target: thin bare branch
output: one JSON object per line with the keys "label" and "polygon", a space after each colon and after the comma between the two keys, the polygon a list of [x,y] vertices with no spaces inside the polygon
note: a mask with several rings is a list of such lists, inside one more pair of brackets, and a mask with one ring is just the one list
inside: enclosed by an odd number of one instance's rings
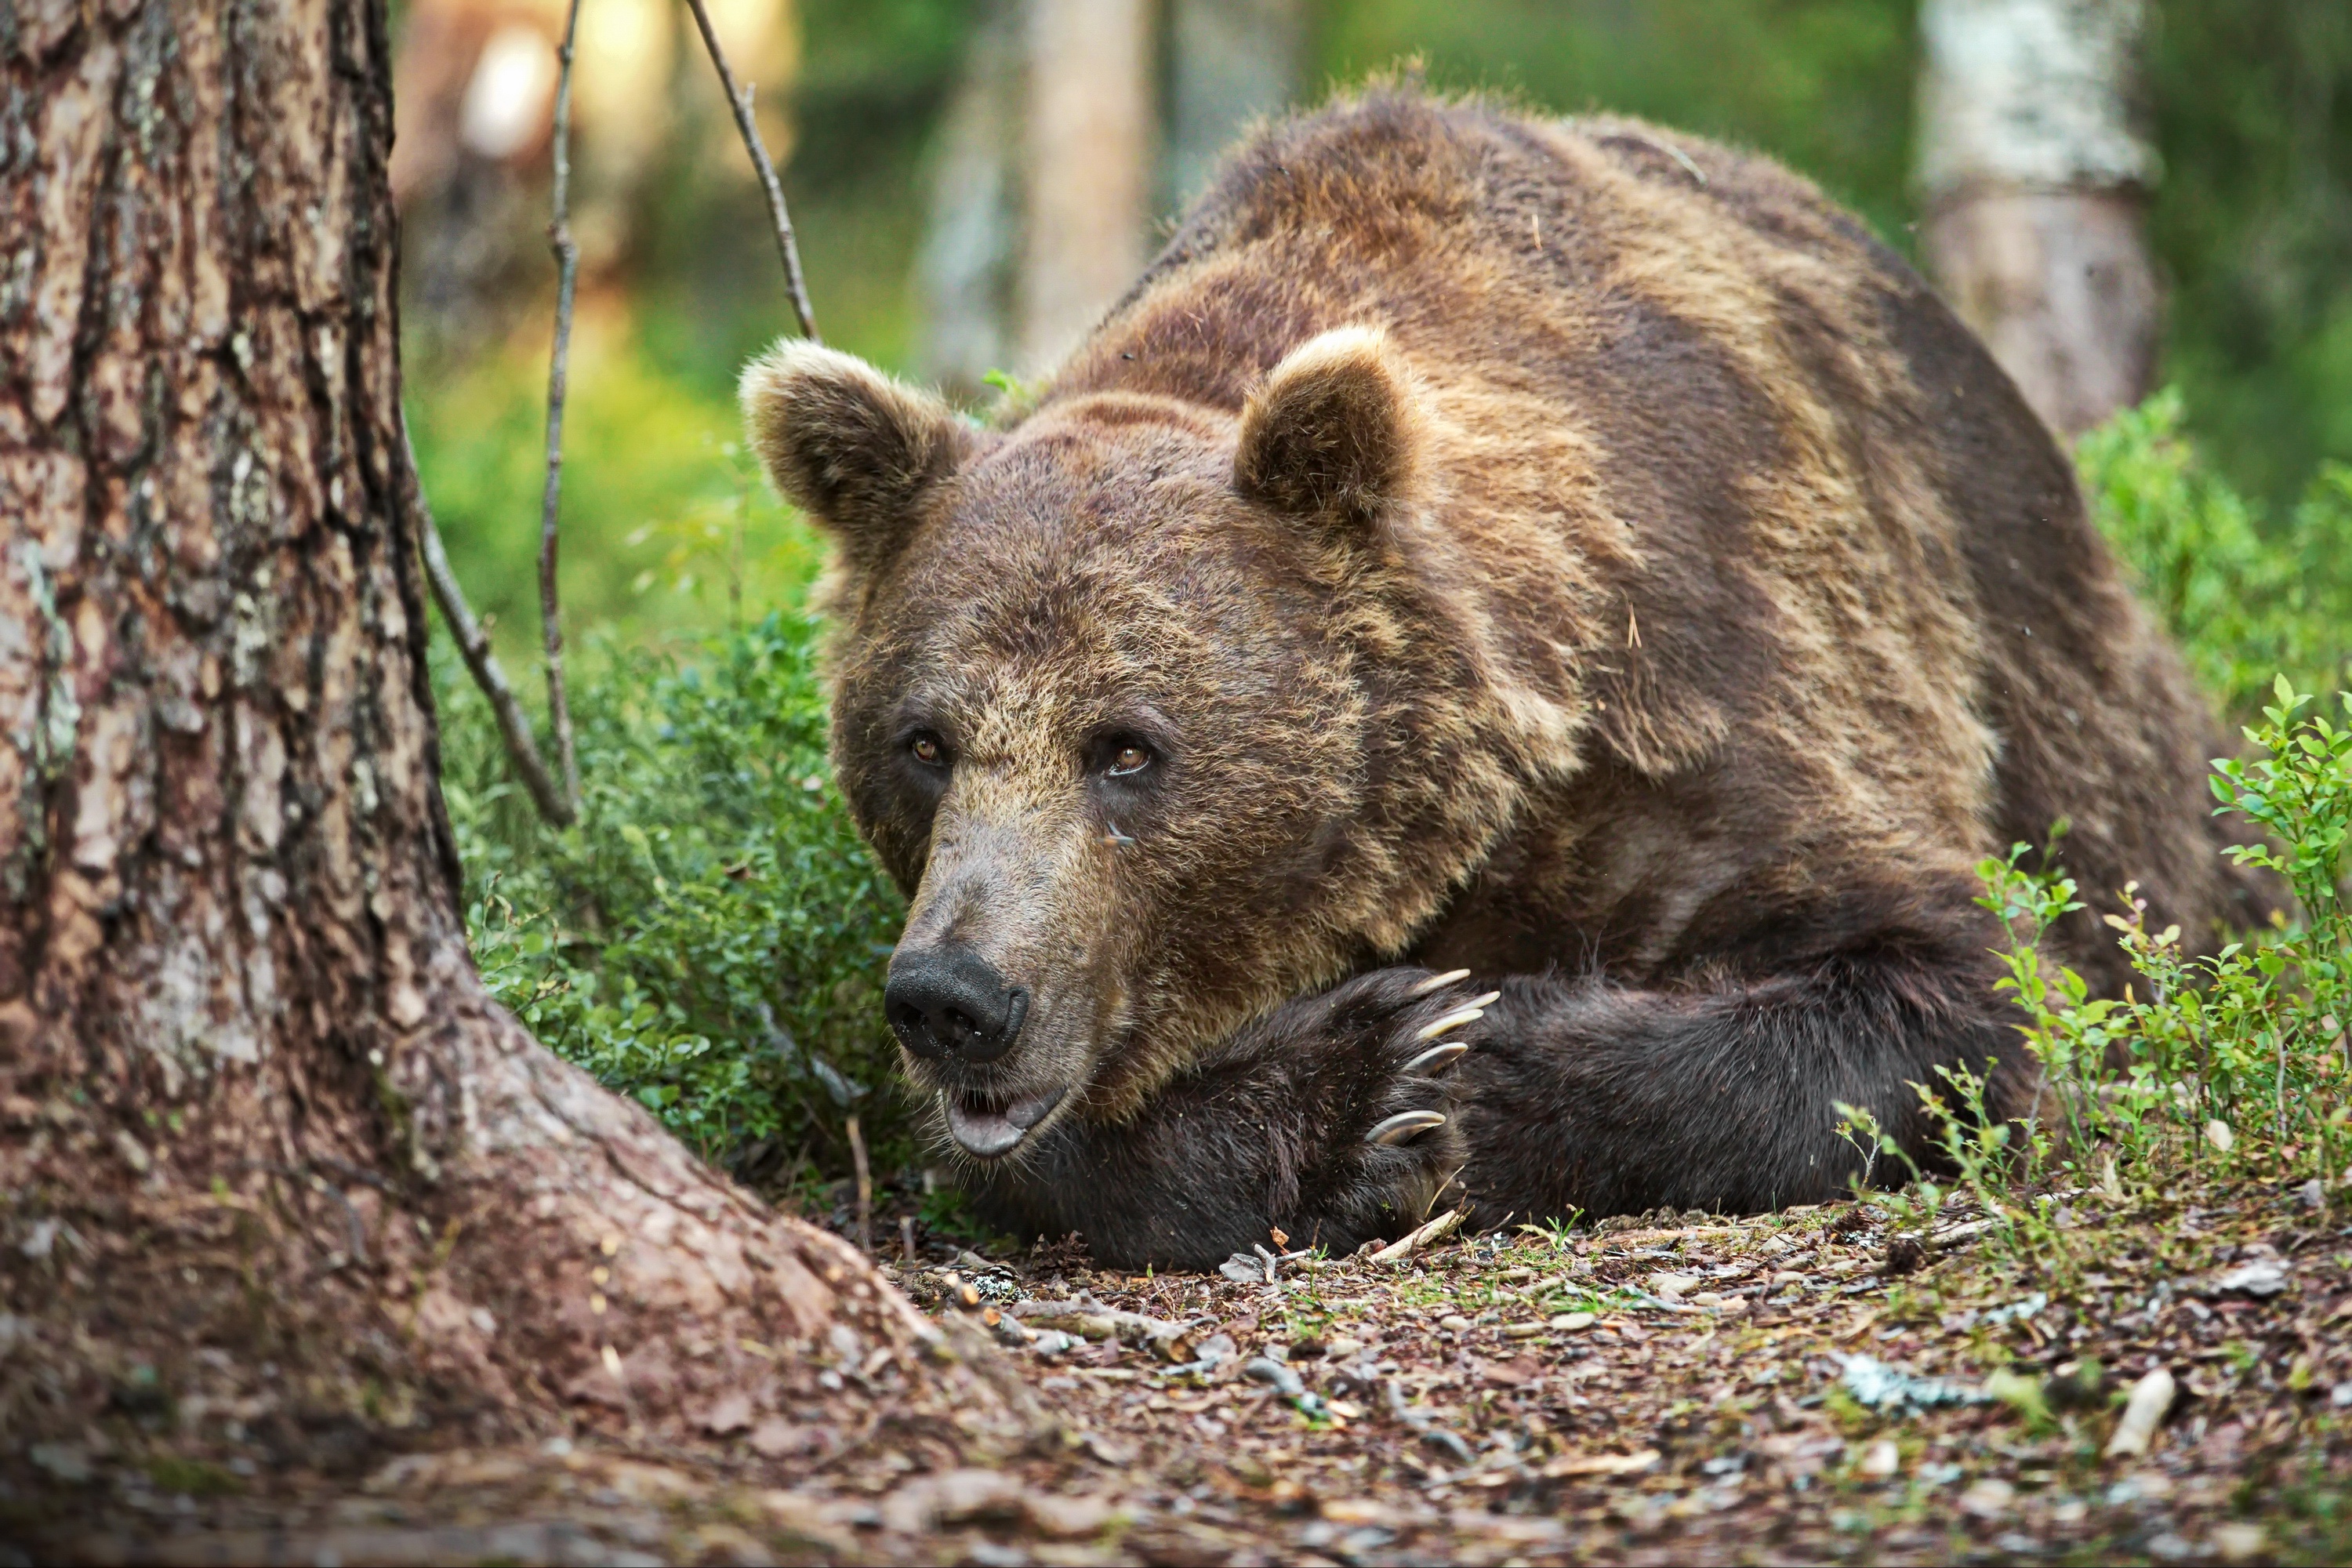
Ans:
{"label": "thin bare branch", "polygon": [[552,216],[547,231],[559,271],[556,321],[550,372],[545,477],[542,502],[539,582],[551,722],[571,813],[575,816],[583,795],[563,670],[562,638],[557,581],[562,428],[568,378],[568,360],[577,270],[577,248],[568,226],[569,145],[572,71],[580,0],[572,0],[559,52],[560,70],[552,128]]}
{"label": "thin bare branch", "polygon": [[803,335],[813,342],[821,342],[806,288],[794,233],[779,178],[760,135],[753,111],[753,86],[738,84],[706,8],[705,0],[687,0],[730,103],[740,134],[758,174],[768,204],[790,299]]}
{"label": "thin bare branch", "polygon": [[871,1224],[872,1204],[872,1184],[867,1153],[858,1117],[852,1113],[846,1118],[845,1128],[852,1152],[856,1181],[858,1234],[861,1250],[870,1257],[874,1252]]}
{"label": "thin bare branch", "polygon": [[[510,757],[544,818],[562,826],[577,820],[582,796],[575,736],[568,702],[558,579],[563,422],[568,389],[569,350],[576,294],[577,247],[569,226],[570,139],[572,77],[580,0],[570,0],[559,57],[559,77],[551,132],[553,174],[549,241],[558,269],[558,300],[551,359],[539,573],[542,637],[551,722],[561,775],[560,788],[538,750],[526,718],[455,577],[420,490],[418,528],[433,592],[459,643],[461,655],[491,704]],[[791,301],[804,336],[819,339],[782,184],[756,127],[751,85],[738,83],[702,0],[688,0],[768,200]]]}
{"label": "thin bare branch", "polygon": [[409,444],[404,420],[403,437],[404,454],[410,471],[405,489],[414,509],[413,518],[433,596],[457,645],[462,659],[489,703],[509,758],[542,818],[558,826],[569,826],[577,816],[571,803],[559,789],[534,741],[530,723],[482,626],[471,610],[448,560],[415,470],[413,445]]}

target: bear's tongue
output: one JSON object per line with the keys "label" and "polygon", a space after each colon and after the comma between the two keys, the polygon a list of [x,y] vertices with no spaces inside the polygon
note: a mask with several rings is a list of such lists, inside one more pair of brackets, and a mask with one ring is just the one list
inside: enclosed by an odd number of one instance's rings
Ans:
{"label": "bear's tongue", "polygon": [[1059,1102],[1066,1088],[1055,1089],[998,1107],[950,1095],[947,1101],[947,1120],[950,1134],[969,1153],[989,1159],[1007,1152]]}

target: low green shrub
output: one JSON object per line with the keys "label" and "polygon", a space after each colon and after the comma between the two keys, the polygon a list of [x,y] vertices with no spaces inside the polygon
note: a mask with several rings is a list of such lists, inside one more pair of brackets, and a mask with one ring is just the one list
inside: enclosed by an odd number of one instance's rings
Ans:
{"label": "low green shrub", "polygon": [[543,1043],[649,1107],[705,1158],[754,1163],[765,1173],[846,1168],[845,1117],[857,1112],[880,1161],[904,1155],[907,1117],[893,1089],[896,1051],[882,1023],[879,985],[903,905],[855,835],[824,762],[824,705],[813,668],[813,629],[802,616],[780,613],[664,649],[602,647],[572,689],[585,800],[580,826],[557,832],[541,823],[510,776],[486,705],[452,658],[434,664],[443,727],[444,785],[465,871],[467,914],[478,963],[492,990]]}

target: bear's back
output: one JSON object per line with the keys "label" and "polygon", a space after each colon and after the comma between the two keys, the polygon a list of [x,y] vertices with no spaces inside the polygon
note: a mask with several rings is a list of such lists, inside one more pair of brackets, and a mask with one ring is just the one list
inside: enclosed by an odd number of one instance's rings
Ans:
{"label": "bear's back", "polygon": [[[1810,843],[1889,878],[1963,875],[1977,856],[2071,817],[2070,863],[2095,897],[2134,877],[2192,930],[2239,895],[2213,851],[2201,781],[2212,729],[2174,653],[2147,626],[2088,523],[2066,459],[1991,359],[1902,260],[1806,182],[1767,161],[1625,119],[1544,121],[1382,89],[1269,129],[1237,152],[1136,287],[1054,381],[1047,401],[1108,389],[1161,394],[1231,411],[1290,349],[1333,326],[1380,325],[1412,366],[1431,416],[1427,491],[1406,535],[1528,768],[1564,784],[1581,822],[1541,832],[1590,844],[1604,819],[1622,844],[1711,835],[1712,873],[1683,887],[1680,911],[1577,911],[1579,921],[1633,920],[1659,958],[1702,937],[1705,907],[1771,898],[1770,881],[1818,875]],[[1573,878],[1601,905],[1647,881],[1646,850],[1620,865],[1585,865]]]}

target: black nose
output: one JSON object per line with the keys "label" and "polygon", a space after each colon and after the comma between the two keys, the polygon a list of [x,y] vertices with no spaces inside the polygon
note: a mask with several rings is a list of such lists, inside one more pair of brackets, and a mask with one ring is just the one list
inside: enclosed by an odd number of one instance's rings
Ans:
{"label": "black nose", "polygon": [[1026,990],[1006,987],[1002,975],[967,946],[950,945],[901,953],[892,961],[885,994],[886,1017],[895,1034],[910,1052],[924,1058],[952,1058],[968,1062],[992,1062],[1010,1048],[1024,1022],[1029,999]]}

